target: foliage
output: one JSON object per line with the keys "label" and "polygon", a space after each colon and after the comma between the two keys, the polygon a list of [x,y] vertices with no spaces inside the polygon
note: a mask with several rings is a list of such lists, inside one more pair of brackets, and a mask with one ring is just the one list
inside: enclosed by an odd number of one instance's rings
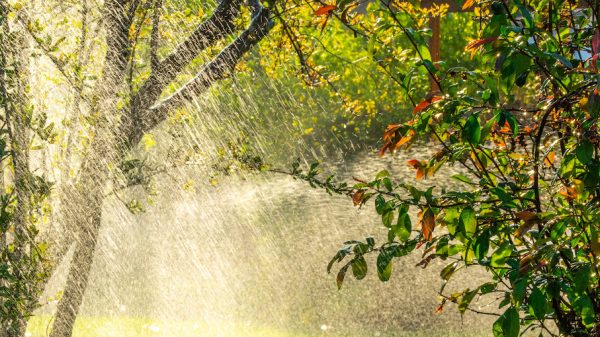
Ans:
{"label": "foliage", "polygon": [[[598,2],[591,2],[583,8],[569,1],[464,1],[463,10],[473,10],[477,38],[466,45],[463,61],[454,66],[442,61],[434,64],[428,52],[428,30],[422,27],[430,12],[406,2],[382,1],[368,8],[365,14],[348,15],[360,2],[342,1],[323,3],[313,10],[315,16],[324,20],[318,30],[333,20],[342,21],[353,35],[363,34],[374,41],[391,77],[398,76],[403,82],[405,105],[412,104],[412,116],[409,121],[389,125],[384,133],[381,154],[409,147],[420,141],[436,143],[439,150],[427,160],[412,159],[407,163],[416,170],[415,180],[430,178],[447,166],[459,165],[464,172],[452,177],[465,185],[461,191],[438,188],[421,189],[410,182],[397,182],[384,170],[372,181],[361,181],[351,186],[335,183],[331,177],[322,182],[314,166],[305,174],[294,168],[293,175],[318,187],[351,196],[355,205],[361,206],[371,199],[390,235],[379,245],[373,238],[347,242],[330,263],[328,270],[337,262],[342,263],[336,279],[340,287],[349,269],[357,279],[362,279],[368,270],[364,254],[377,253],[376,271],[382,282],[391,278],[393,259],[423,248],[423,267],[436,258],[449,262],[440,275],[442,280],[440,312],[448,301],[458,304],[459,312],[476,311],[472,304],[481,296],[497,296],[501,311],[493,328],[494,335],[512,337],[533,329],[555,335],[551,322],[555,323],[561,335],[587,336],[600,334],[599,256],[600,252],[600,141],[598,130],[600,77],[597,60],[600,49],[600,29],[594,17],[598,17]],[[445,286],[457,270],[475,266],[483,267],[490,275],[489,281],[475,288],[449,294],[444,293]],[[400,53],[388,43],[401,33],[410,40],[412,51]],[[426,83],[429,76],[440,91],[427,95],[407,83]],[[406,73],[391,68],[394,63],[406,61],[401,55],[414,60]],[[369,16],[375,16],[381,27],[367,27]],[[416,223],[409,217],[412,211],[419,212]]]}
{"label": "foliage", "polygon": [[47,116],[43,114],[33,116],[33,110],[26,98],[27,94],[22,88],[27,85],[21,73],[28,64],[20,56],[21,40],[18,33],[9,29],[8,14],[4,4],[0,2],[0,41],[2,45],[0,54],[0,156],[0,336],[19,336],[23,334],[25,321],[39,305],[38,298],[48,277],[48,261],[45,253],[46,245],[38,240],[38,226],[47,220],[49,205],[46,200],[50,193],[51,184],[42,177],[29,171],[29,156],[33,149],[32,143],[43,144],[54,139],[53,125],[47,122]]}
{"label": "foliage", "polygon": [[[399,119],[407,119],[413,109],[403,103],[408,100],[407,87],[411,96],[427,94],[428,80],[417,75],[420,67],[415,67],[415,58],[410,51],[410,41],[387,21],[382,21],[377,13],[384,10],[377,1],[368,2],[368,14],[358,16],[355,12],[355,4],[342,11],[348,20],[355,15],[361,24],[349,31],[346,23],[323,15],[315,16],[320,3],[290,0],[274,2],[271,6],[278,23],[260,47],[260,54],[250,59],[246,64],[248,71],[237,73],[234,86],[243,88],[260,108],[260,112],[270,117],[259,119],[264,123],[283,109],[294,111],[285,122],[292,125],[293,136],[305,137],[313,146],[323,145],[337,148],[374,147],[381,136],[378,130]],[[476,23],[466,14],[447,15],[443,25],[448,34],[442,38],[445,46],[442,53],[450,65],[455,66],[469,35],[463,33],[466,26],[474,29]],[[220,103],[242,111],[244,107],[235,104],[240,101],[229,97],[231,90],[224,90],[219,93]],[[429,35],[425,20],[419,28]],[[393,50],[393,58],[385,56],[385,50]],[[294,105],[281,107],[282,102],[290,102]],[[276,88],[271,87],[273,79],[278,84]],[[365,4],[360,4],[360,11],[365,10]],[[282,99],[273,99],[282,95]]]}

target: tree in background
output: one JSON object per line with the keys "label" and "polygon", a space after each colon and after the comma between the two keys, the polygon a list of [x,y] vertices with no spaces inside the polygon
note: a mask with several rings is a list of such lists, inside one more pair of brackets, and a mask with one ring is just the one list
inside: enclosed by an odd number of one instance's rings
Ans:
{"label": "tree in background", "polygon": [[[164,12],[176,19],[178,3],[169,1],[107,0],[100,9],[83,1],[36,2],[2,1],[2,22],[11,24],[18,32],[24,48],[12,50],[13,64],[3,63],[3,79],[16,78],[12,84],[5,81],[3,101],[6,129],[16,131],[9,134],[15,188],[2,210],[2,238],[11,241],[3,241],[2,251],[11,260],[7,272],[22,277],[19,263],[31,262],[33,267],[42,260],[33,248],[37,245],[34,237],[26,235],[36,227],[28,227],[29,217],[33,211],[28,202],[37,191],[25,184],[34,177],[29,170],[27,139],[30,122],[24,117],[33,115],[33,110],[28,106],[26,89],[27,75],[11,76],[15,69],[24,69],[29,56],[26,47],[33,44],[36,51],[54,66],[74,97],[72,108],[64,122],[68,127],[61,140],[64,147],[62,168],[66,171],[57,191],[60,202],[60,216],[43,238],[49,242],[49,257],[55,267],[72,245],[74,250],[65,287],[52,328],[51,336],[70,336],[87,284],[96,248],[102,215],[102,204],[110,187],[141,183],[127,180],[128,175],[139,163],[128,159],[140,141],[151,142],[149,133],[188,101],[206,91],[214,83],[229,76],[244,54],[263,38],[272,26],[268,11],[257,1],[249,1],[245,7],[241,0],[224,0],[219,2],[211,15],[199,23],[176,48],[167,50],[161,27],[161,17]],[[2,319],[12,324],[9,336],[24,335],[25,320],[37,303],[36,298],[46,274],[36,274],[40,280],[15,279],[10,285],[28,289],[8,289],[10,297],[20,296],[14,312],[2,312]],[[72,11],[81,18],[80,35],[69,35],[73,30],[68,20],[62,22],[64,31],[57,35],[57,27],[47,27],[33,16],[37,10],[57,10],[66,14]],[[12,212],[12,225],[5,227],[7,212]],[[195,72],[183,82],[181,77],[190,69]],[[207,64],[198,64],[199,56],[209,57]],[[94,53],[105,53],[103,59],[89,57]],[[7,60],[10,49],[3,49],[3,55]],[[176,8],[173,12],[166,11],[165,5]],[[4,235],[10,229],[14,234]],[[43,196],[50,192],[45,188]]]}
{"label": "tree in background", "polygon": [[[461,190],[449,190],[443,186],[424,189],[414,182],[396,180],[383,170],[373,181],[359,181],[352,185],[337,183],[333,177],[321,180],[317,164],[304,173],[296,164],[291,174],[329,192],[347,194],[358,207],[372,199],[384,226],[389,229],[388,238],[378,245],[374,238],[346,242],[329,264],[328,271],[337,263],[343,263],[336,276],[340,288],[349,270],[358,279],[364,278],[368,268],[365,255],[377,254],[376,271],[382,282],[391,278],[394,259],[422,248],[423,260],[418,264],[425,267],[436,258],[449,262],[440,275],[442,280],[440,312],[447,302],[457,303],[460,313],[471,312],[498,316],[493,326],[494,336],[516,337],[528,330],[570,336],[600,336],[599,256],[600,252],[600,140],[598,131],[600,111],[598,54],[600,50],[600,26],[596,19],[600,13],[600,3],[593,1],[579,3],[567,1],[464,1],[461,8],[472,10],[476,37],[464,47],[466,52],[460,63],[434,62],[429,51],[430,30],[426,26],[431,15],[442,15],[447,8],[442,4],[424,8],[412,2],[374,1],[361,12],[362,1],[340,1],[318,2],[309,7],[323,32],[330,21],[339,21],[347,27],[349,35],[369,42],[372,56],[403,89],[412,114],[408,121],[391,124],[385,129],[380,155],[407,148],[421,141],[437,145],[437,150],[430,158],[409,160],[407,164],[415,169],[415,180],[428,179],[448,166],[459,166],[463,172],[452,177],[465,185]],[[446,284],[459,269],[484,268],[489,274],[489,281],[475,288],[449,294],[444,291]],[[474,305],[477,298],[497,297],[499,310],[482,311]],[[435,90],[427,94],[414,85],[430,80]],[[393,64],[408,62],[408,71],[399,71]],[[410,211],[419,213],[414,226]],[[289,0],[288,6],[301,5]],[[299,41],[301,35],[290,37]],[[408,42],[409,50],[401,47]]]}
{"label": "tree in background", "polygon": [[34,118],[29,89],[29,50],[25,32],[20,28],[13,27],[7,17],[9,10],[7,2],[3,0],[0,4],[0,176],[0,336],[18,336],[23,335],[28,317],[39,305],[39,297],[49,274],[49,264],[45,252],[45,244],[38,241],[38,229],[47,216],[47,204],[46,200],[50,193],[51,184],[44,177],[34,173],[30,165],[30,150],[35,144],[49,140],[52,136],[52,126],[46,126],[43,114]]}

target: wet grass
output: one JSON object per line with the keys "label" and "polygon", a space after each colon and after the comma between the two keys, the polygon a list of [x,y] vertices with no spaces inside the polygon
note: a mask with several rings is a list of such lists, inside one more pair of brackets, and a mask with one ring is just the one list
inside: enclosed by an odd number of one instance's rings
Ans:
{"label": "wet grass", "polygon": [[[212,324],[184,321],[173,322],[152,320],[143,318],[113,317],[81,317],[76,321],[73,337],[201,337],[318,337],[443,337],[482,337],[490,335],[483,331],[458,331],[436,330],[412,332],[401,332],[387,333],[358,331],[354,333],[340,332],[324,326],[311,332],[287,331],[273,328],[224,322]],[[47,316],[36,316],[29,321],[26,337],[47,337],[51,324],[51,318]]]}

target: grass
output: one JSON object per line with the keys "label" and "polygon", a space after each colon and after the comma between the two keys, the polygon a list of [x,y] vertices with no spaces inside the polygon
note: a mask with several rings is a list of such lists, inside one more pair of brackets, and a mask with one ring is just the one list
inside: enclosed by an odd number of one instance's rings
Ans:
{"label": "grass", "polygon": [[[358,331],[354,334],[350,334],[323,327],[312,332],[285,331],[273,328],[226,322],[220,322],[212,324],[186,321],[165,321],[128,317],[79,317],[76,322],[73,337],[314,337],[318,336],[327,337],[440,337],[480,337],[490,335],[484,331],[477,332],[471,331],[456,331],[452,332],[445,330],[431,331],[384,333]],[[26,337],[47,337],[52,321],[50,316],[34,316],[29,322]]]}

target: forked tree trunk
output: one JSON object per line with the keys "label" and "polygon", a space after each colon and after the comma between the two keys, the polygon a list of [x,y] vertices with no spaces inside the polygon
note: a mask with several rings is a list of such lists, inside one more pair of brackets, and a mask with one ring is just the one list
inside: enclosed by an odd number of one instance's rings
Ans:
{"label": "forked tree trunk", "polygon": [[[70,337],[87,286],[97,244],[102,215],[102,206],[104,198],[104,190],[109,178],[109,167],[116,167],[125,150],[139,142],[143,134],[149,131],[166,119],[170,110],[181,105],[191,97],[202,93],[232,70],[246,52],[266,35],[272,25],[268,12],[257,0],[250,0],[253,16],[251,23],[238,37],[200,71],[197,76],[164,101],[156,103],[164,88],[203,50],[221,39],[233,30],[233,20],[238,14],[242,0],[221,0],[212,17],[203,23],[170,55],[154,66],[152,75],[136,94],[129,111],[117,110],[118,93],[123,83],[129,57],[128,36],[132,15],[122,7],[123,0],[105,0],[105,21],[107,32],[107,52],[98,109],[101,120],[80,173],[81,180],[73,189],[74,193],[64,208],[66,227],[76,227],[75,250],[62,298],[59,303],[50,337]],[[117,118],[111,121],[110,117]]]}

